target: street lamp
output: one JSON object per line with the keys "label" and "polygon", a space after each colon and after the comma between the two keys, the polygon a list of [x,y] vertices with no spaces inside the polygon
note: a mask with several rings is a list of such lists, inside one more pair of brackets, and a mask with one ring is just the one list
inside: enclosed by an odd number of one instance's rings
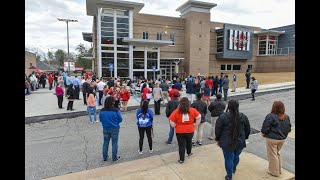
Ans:
{"label": "street lamp", "polygon": [[70,73],[70,62],[69,57],[70,59],[69,52],[69,37],[68,26],[68,22],[78,22],[78,20],[66,19],[64,19],[56,18],[60,21],[65,21],[67,25],[67,39],[68,53],[68,59],[67,57],[68,61],[68,70]]}

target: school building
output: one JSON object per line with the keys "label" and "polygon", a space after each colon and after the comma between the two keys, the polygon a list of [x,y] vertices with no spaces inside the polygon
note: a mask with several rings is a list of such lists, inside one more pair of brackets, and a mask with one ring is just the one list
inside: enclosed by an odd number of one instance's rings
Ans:
{"label": "school building", "polygon": [[93,16],[93,22],[92,33],[83,33],[83,39],[92,43],[93,49],[94,68],[99,77],[144,77],[149,78],[158,77],[171,79],[178,74],[183,77],[190,75],[217,75],[221,73],[244,72],[249,68],[254,72],[286,72],[295,71],[295,24],[269,29],[244,25],[232,24],[210,21],[210,10],[215,8],[218,4],[205,2],[190,0],[175,9],[181,13],[180,17],[172,17],[138,13],[144,7],[143,3],[115,0],[86,0],[86,10],[88,16]]}

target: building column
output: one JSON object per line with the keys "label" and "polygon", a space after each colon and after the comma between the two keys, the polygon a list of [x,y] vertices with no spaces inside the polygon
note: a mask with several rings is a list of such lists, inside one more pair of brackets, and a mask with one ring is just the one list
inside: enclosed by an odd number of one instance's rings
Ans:
{"label": "building column", "polygon": [[148,50],[147,46],[144,46],[144,76],[146,80],[147,78],[147,50]]}
{"label": "building column", "polygon": [[[158,47],[157,58],[157,71],[160,76],[160,47]],[[157,79],[158,79],[158,78],[157,77]]]}
{"label": "building column", "polygon": [[114,22],[113,21],[114,28],[113,26],[114,30],[114,69],[113,73],[114,71],[114,76],[112,77],[117,77],[117,23],[116,14],[116,10],[114,10],[113,14]]}
{"label": "building column", "polygon": [[173,60],[175,64],[175,72],[176,74],[179,73],[179,68],[178,64],[180,63],[181,59],[175,59]]}
{"label": "building column", "polygon": [[132,79],[133,79],[133,45],[129,45],[129,78]]}
{"label": "building column", "polygon": [[[98,43],[97,52],[98,52],[97,57],[97,61],[98,77],[102,77],[102,68],[101,51],[101,8],[99,8],[98,11],[98,21],[97,26],[98,24],[97,33],[98,38],[97,36]],[[94,71],[94,68],[91,70]]]}

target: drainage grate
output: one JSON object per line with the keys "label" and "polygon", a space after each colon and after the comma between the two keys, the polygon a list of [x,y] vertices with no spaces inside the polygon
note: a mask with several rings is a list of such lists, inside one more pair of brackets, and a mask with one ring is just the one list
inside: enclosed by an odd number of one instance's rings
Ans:
{"label": "drainage grate", "polygon": [[255,129],[251,128],[251,130],[250,135],[258,133],[259,133],[261,132]]}

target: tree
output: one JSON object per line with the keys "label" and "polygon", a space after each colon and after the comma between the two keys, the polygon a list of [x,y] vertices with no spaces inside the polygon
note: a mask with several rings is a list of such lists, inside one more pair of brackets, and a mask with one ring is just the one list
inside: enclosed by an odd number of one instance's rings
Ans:
{"label": "tree", "polygon": [[60,49],[58,49],[54,54],[55,58],[58,63],[58,65],[63,67],[64,65],[64,60],[66,56],[66,55],[65,51],[64,51]]}
{"label": "tree", "polygon": [[78,54],[76,63],[76,67],[82,67],[86,69],[90,69],[92,64],[92,61],[88,59],[82,58],[85,57],[92,57],[92,53],[93,49],[91,47],[88,51],[85,47],[83,43],[82,45],[81,43],[76,47],[76,51],[77,50],[79,54]]}

